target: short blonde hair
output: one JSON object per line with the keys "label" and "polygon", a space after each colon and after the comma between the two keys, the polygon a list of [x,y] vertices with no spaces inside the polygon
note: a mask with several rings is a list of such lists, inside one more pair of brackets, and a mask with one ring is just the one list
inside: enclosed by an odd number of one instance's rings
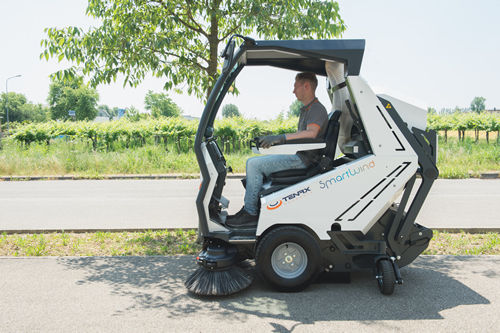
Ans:
{"label": "short blonde hair", "polygon": [[318,82],[317,78],[315,74],[311,72],[301,72],[296,75],[296,81],[300,81],[301,83],[308,82],[313,90],[314,91],[316,90],[318,83]]}

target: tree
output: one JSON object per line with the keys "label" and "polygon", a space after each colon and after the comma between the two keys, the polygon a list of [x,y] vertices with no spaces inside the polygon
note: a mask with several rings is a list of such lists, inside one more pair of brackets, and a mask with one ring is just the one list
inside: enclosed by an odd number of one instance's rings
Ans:
{"label": "tree", "polygon": [[46,101],[49,103],[51,118],[55,120],[60,119],[64,120],[71,119],[67,111],[75,111],[76,116],[76,120],[94,120],[98,114],[97,103],[99,100],[99,95],[96,90],[88,87],[79,80],[74,80],[64,83],[58,81],[51,83],[49,89],[49,95]]}
{"label": "tree", "polygon": [[471,103],[471,107],[470,105],[472,111],[479,113],[484,110],[485,110],[485,103],[486,99],[483,97],[475,97]]}
{"label": "tree", "polygon": [[[25,95],[12,92],[9,92],[8,98],[9,110],[9,122],[20,122],[27,121],[38,122],[42,122],[46,120],[47,116],[48,109],[40,104],[34,104],[30,101],[28,101]],[[7,99],[6,93],[2,93],[0,100],[0,114],[2,123],[7,123],[6,106]]]}
{"label": "tree", "polygon": [[237,117],[241,116],[238,109],[236,105],[232,104],[227,104],[223,106],[222,113],[222,117],[225,118],[233,117]]}
{"label": "tree", "polygon": [[151,116],[150,115],[146,113],[140,113],[140,112],[137,108],[132,105],[128,108],[124,109],[126,110],[126,114],[125,115],[128,120],[135,122],[139,121],[143,119],[146,119]]}
{"label": "tree", "polygon": [[45,28],[48,38],[41,41],[45,49],[39,58],[57,57],[59,61],[65,58],[77,65],[53,74],[53,78],[71,78],[80,73],[89,77],[91,86],[116,81],[118,74],[124,75],[124,85],[136,86],[149,74],[166,79],[164,90],[174,89],[179,92],[178,84],[187,83],[187,92],[201,98],[209,96],[220,70],[219,47],[233,34],[248,35],[255,32],[262,38],[273,39],[314,38],[323,39],[341,36],[346,27],[339,14],[339,5],[336,1],[306,0],[208,0],[204,1],[182,0],[137,0],[133,1],[103,0],[88,0],[87,15],[102,21],[102,25],[86,31],[78,27],[56,28]]}
{"label": "tree", "polygon": [[299,117],[300,115],[300,108],[304,107],[303,106],[303,104],[301,101],[297,100],[296,100],[289,106],[289,110],[287,114],[288,118],[293,117]]}
{"label": "tree", "polygon": [[171,98],[169,98],[167,94],[163,93],[153,93],[150,89],[145,97],[144,106],[145,104],[145,109],[151,111],[151,115],[156,118],[160,116],[171,117],[176,117],[182,114],[183,112]]}

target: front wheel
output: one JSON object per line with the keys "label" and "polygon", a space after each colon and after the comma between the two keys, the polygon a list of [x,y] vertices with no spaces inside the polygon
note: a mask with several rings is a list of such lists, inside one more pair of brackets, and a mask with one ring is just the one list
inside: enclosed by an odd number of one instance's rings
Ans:
{"label": "front wheel", "polygon": [[256,253],[256,262],[259,275],[271,285],[275,289],[279,291],[300,291],[306,288],[314,282],[320,272],[321,252],[318,244],[313,236],[308,232],[298,227],[292,227],[288,226],[275,229],[268,234],[259,242]]}
{"label": "front wheel", "polygon": [[394,292],[396,281],[394,269],[392,263],[388,260],[381,260],[376,263],[376,276],[380,292],[385,295],[390,295]]}

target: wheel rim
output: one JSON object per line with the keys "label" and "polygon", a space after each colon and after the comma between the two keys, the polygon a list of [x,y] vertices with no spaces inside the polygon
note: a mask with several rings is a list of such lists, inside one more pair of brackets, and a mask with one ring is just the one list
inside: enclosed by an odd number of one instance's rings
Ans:
{"label": "wheel rim", "polygon": [[297,277],[301,275],[305,270],[308,262],[307,255],[304,249],[299,245],[295,243],[284,243],[275,249],[272,255],[272,268],[279,276],[283,278],[292,279]]}
{"label": "wheel rim", "polygon": [[378,285],[380,289],[383,288],[384,283],[383,272],[380,266],[380,264],[377,264],[377,270],[376,274],[378,277]]}

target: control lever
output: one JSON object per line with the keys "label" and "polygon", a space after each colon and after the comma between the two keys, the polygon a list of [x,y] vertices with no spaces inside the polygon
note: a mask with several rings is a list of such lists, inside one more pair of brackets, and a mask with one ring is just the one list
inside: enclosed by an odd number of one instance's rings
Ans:
{"label": "control lever", "polygon": [[250,140],[250,147],[254,154],[260,154],[259,150],[260,146],[259,139],[260,138],[256,137]]}

